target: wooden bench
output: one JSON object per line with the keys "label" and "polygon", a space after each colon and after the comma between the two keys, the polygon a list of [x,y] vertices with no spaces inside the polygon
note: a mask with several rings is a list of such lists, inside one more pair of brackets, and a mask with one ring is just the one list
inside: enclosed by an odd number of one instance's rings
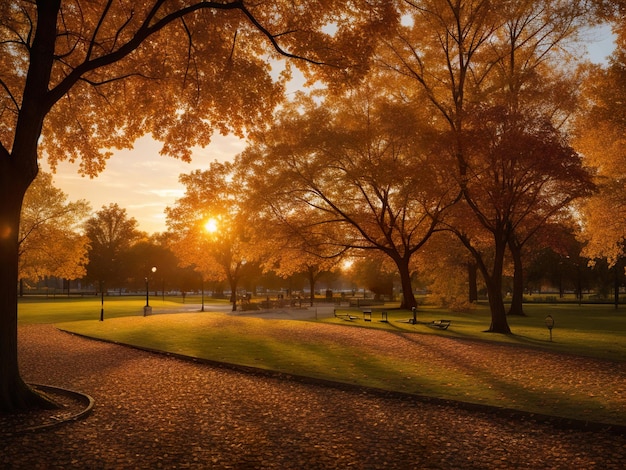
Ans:
{"label": "wooden bench", "polygon": [[429,327],[441,329],[445,330],[450,326],[451,322],[450,320],[446,320],[443,319],[439,320],[435,320],[428,324]]}

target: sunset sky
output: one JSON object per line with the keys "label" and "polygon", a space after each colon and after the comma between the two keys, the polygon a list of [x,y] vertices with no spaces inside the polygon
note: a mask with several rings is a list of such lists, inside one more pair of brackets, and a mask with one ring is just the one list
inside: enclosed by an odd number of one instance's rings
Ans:
{"label": "sunset sky", "polygon": [[[117,151],[107,163],[106,169],[96,178],[83,177],[78,174],[78,164],[61,163],[53,177],[55,186],[64,191],[72,202],[81,198],[89,201],[94,211],[100,210],[104,206],[114,203],[127,210],[128,214],[139,222],[139,229],[150,233],[166,231],[164,209],[184,194],[184,187],[177,181],[180,174],[189,173],[197,169],[206,169],[215,160],[222,161],[231,160],[244,149],[245,142],[237,137],[216,135],[209,147],[194,149],[192,163],[187,163],[177,159],[160,155],[161,144],[147,136],[137,141],[133,150]],[[41,168],[45,171],[50,171],[48,166],[44,161]]]}
{"label": "sunset sky", "polygon": [[[176,199],[182,196],[184,189],[178,181],[178,175],[200,169],[206,169],[213,160],[224,161],[231,160],[245,148],[245,142],[233,136],[214,135],[212,144],[204,149],[198,147],[193,153],[193,160],[190,164],[170,157],[159,156],[160,144],[146,137],[137,141],[133,150],[117,151],[108,162],[105,171],[96,178],[81,177],[78,173],[78,164],[60,163],[54,178],[54,185],[66,193],[71,201],[84,199],[91,203],[94,212],[104,206],[115,202],[138,221],[140,229],[149,233],[162,232],[166,230],[164,209],[174,203]],[[612,38],[608,30],[598,32],[595,36],[596,41],[588,44],[590,55],[594,61],[600,62],[611,53],[613,46]],[[43,171],[50,171],[45,160],[42,165]]]}

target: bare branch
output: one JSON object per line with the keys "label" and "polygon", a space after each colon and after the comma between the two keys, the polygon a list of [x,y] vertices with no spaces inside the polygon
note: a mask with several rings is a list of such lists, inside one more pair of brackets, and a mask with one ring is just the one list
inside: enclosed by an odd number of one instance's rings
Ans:
{"label": "bare branch", "polygon": [[93,51],[93,47],[96,42],[96,38],[105,19],[109,10],[110,10],[112,4],[112,0],[108,0],[108,1],[99,19],[98,23],[94,29],[93,33],[86,55],[86,60],[90,59]]}
{"label": "bare branch", "polygon": [[16,113],[17,112],[19,112],[20,108],[19,104],[13,95],[7,84],[1,79],[0,80],[0,86],[6,91],[8,95],[15,106]]}

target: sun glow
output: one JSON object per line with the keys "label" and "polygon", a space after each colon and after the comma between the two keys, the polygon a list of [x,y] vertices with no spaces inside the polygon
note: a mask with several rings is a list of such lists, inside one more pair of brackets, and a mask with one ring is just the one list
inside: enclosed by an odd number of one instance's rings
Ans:
{"label": "sun glow", "polygon": [[205,224],[204,226],[205,230],[209,233],[214,233],[218,230],[217,220],[213,218],[210,218]]}

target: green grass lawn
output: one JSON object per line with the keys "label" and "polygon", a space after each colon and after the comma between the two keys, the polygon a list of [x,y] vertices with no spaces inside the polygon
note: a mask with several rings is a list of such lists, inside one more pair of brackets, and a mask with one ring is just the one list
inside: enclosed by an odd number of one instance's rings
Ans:
{"label": "green grass lawn", "polygon": [[[424,334],[443,334],[447,336],[498,342],[559,352],[620,361],[626,361],[626,306],[616,310],[613,305],[539,304],[527,304],[523,307],[527,316],[510,316],[508,319],[513,335],[485,334],[490,324],[490,313],[487,305],[479,305],[470,312],[462,313],[431,307],[420,307],[417,313],[417,322],[426,323],[441,319],[450,319],[453,325],[446,331],[426,328],[419,331]],[[414,325],[401,322],[413,317],[411,313],[396,309],[387,310],[389,323],[380,322],[382,307],[375,307],[372,314],[373,322],[357,321],[353,322],[332,318],[324,321],[354,326],[401,331],[415,331]],[[552,332],[552,342],[545,320],[549,314],[555,322]]]}
{"label": "green grass lawn", "polygon": [[[99,320],[102,307],[104,311],[105,320],[122,317],[143,316],[143,308],[146,303],[145,296],[120,296],[114,295],[104,296],[104,305],[100,296],[93,296],[77,298],[61,296],[53,297],[32,297],[19,300],[18,319],[21,324],[56,323],[68,321],[91,320]],[[156,309],[165,308],[175,310],[183,305],[181,296],[172,297],[150,296],[150,306]],[[201,300],[199,296],[187,296],[185,304],[200,304]],[[227,300],[219,301],[211,300],[212,303],[219,303],[228,304]]]}
{"label": "green grass lawn", "polygon": [[[435,335],[469,340],[502,342],[519,347],[593,357],[622,362],[626,361],[626,313],[610,306],[544,305],[527,305],[528,316],[509,318],[514,335],[484,334],[489,324],[489,313],[484,305],[469,313],[454,313],[445,310],[422,307],[418,312],[418,321],[426,323],[436,319],[451,319],[451,327],[444,331],[402,322],[412,316],[408,311],[388,310],[389,323],[380,322],[379,308],[374,310],[372,322],[348,321],[332,317],[317,321],[327,325],[329,334],[308,341],[306,331],[316,322],[233,317],[217,313],[189,313],[163,314],[143,317],[144,298],[105,298],[105,322],[99,322],[100,299],[61,299],[20,302],[19,321],[23,323],[55,323],[61,329],[92,337],[195,357],[293,374],[424,395],[506,407],[559,416],[626,425],[626,415],[624,411],[625,384],[615,384],[614,390],[607,390],[609,401],[589,396],[589,392],[574,385],[563,390],[529,390],[527,384],[508,378],[505,383],[486,372],[447,366],[435,367],[431,363],[369,349],[365,344],[342,343],[332,336],[347,329],[381,329],[402,338],[418,338],[422,335]],[[176,308],[180,303],[159,299],[150,301],[154,307]],[[544,320],[549,313],[556,320],[551,343]]]}

